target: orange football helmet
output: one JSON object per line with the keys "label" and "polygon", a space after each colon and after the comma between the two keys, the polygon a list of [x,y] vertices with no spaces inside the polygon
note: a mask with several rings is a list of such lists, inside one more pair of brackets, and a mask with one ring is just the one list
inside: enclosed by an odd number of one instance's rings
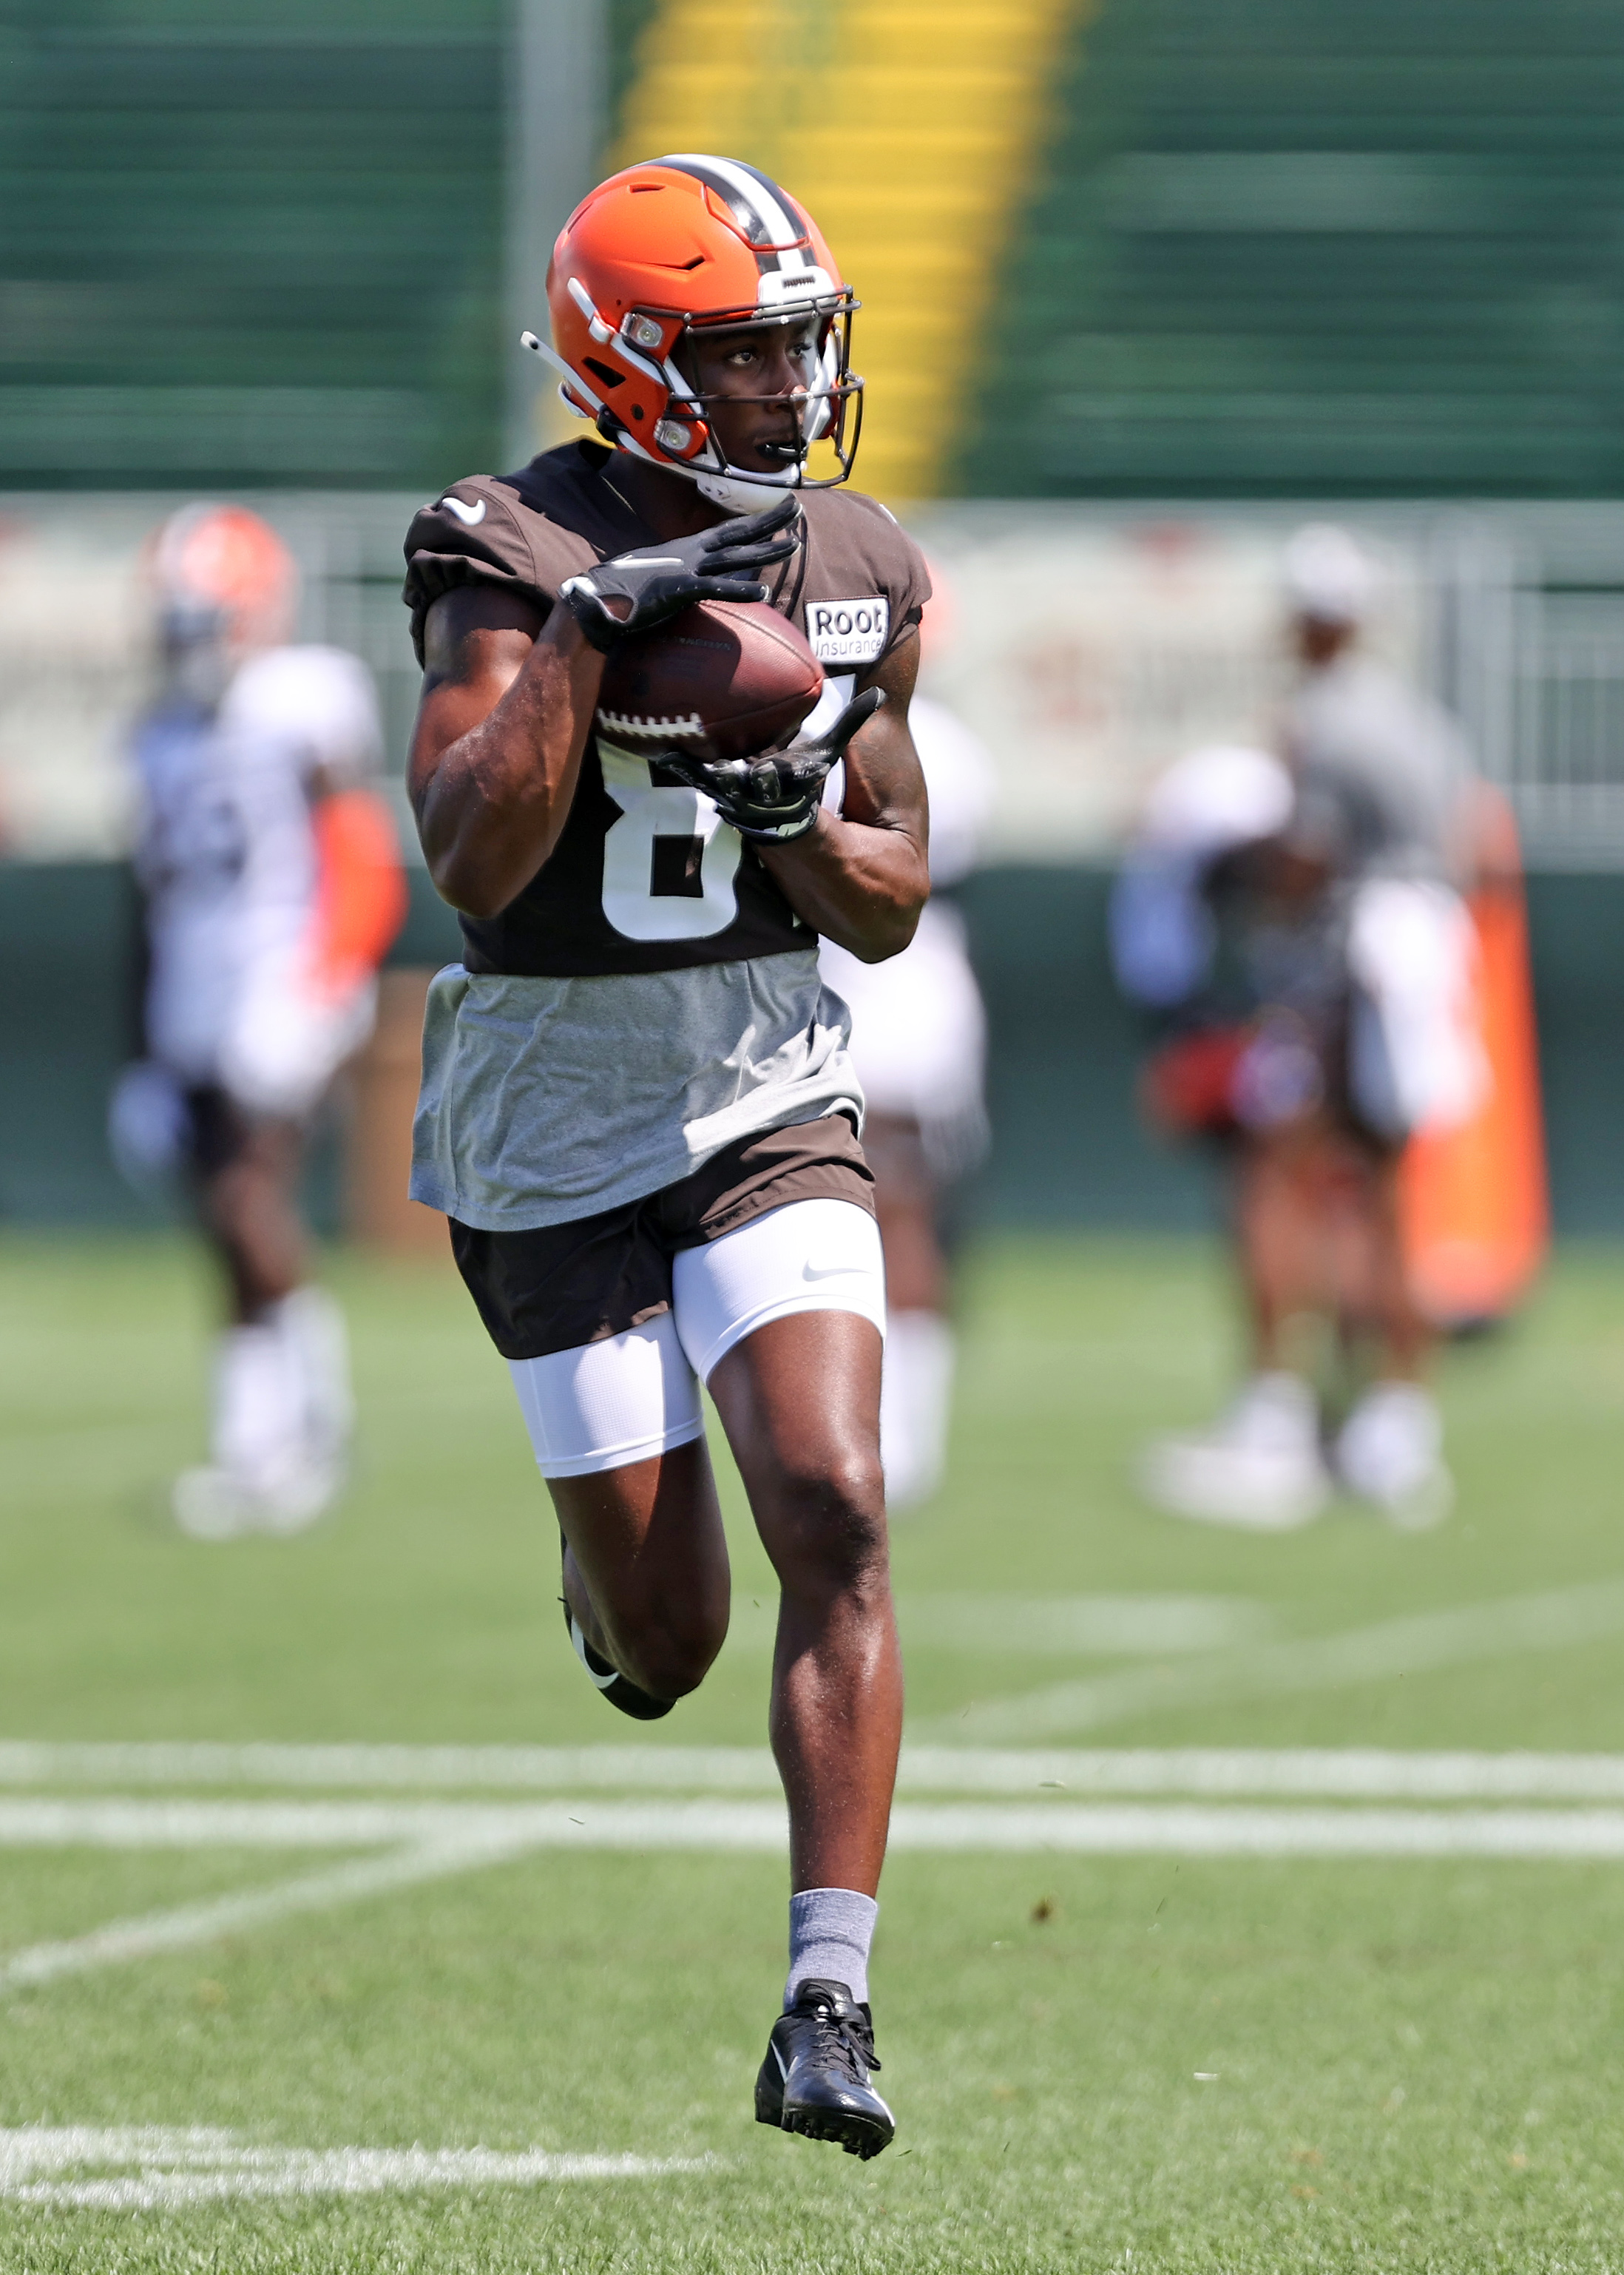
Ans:
{"label": "orange football helmet", "polygon": [[[728,158],[683,153],[624,170],[594,189],[575,210],[556,240],[547,279],[553,346],[526,331],[522,341],[563,373],[562,398],[614,446],[691,476],[708,495],[737,507],[736,487],[777,488],[829,488],[849,478],[860,432],[863,381],[850,370],[850,320],[857,304],[811,216],[788,193],[755,169]],[[797,441],[782,445],[782,472],[741,469],[728,461],[708,414],[714,397],[698,394],[677,360],[683,343],[694,333],[802,322],[818,317],[818,372],[799,413]],[[808,472],[808,452],[820,441],[831,445],[839,471],[820,479]]]}
{"label": "orange football helmet", "polygon": [[212,641],[239,654],[277,644],[290,636],[298,601],[298,578],[294,558],[281,538],[261,518],[241,507],[199,502],[172,513],[152,539],[147,562],[166,642],[171,646]]}

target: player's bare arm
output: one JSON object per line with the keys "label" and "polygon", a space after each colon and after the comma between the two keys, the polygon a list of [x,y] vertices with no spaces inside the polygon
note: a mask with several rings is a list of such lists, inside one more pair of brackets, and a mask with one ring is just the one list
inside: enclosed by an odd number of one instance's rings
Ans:
{"label": "player's bare arm", "polygon": [[493,916],[508,905],[550,856],[572,801],[605,661],[569,609],[555,608],[547,620],[529,601],[485,587],[463,587],[446,592],[432,604],[425,624],[425,679],[410,757],[410,790],[425,855],[436,888],[451,905],[475,918]]}
{"label": "player's bare arm", "polygon": [[924,778],[908,727],[908,709],[918,669],[918,635],[910,627],[862,684],[880,690],[886,699],[846,748],[844,795],[841,812],[822,806],[814,830],[788,845],[763,848],[764,858],[792,907],[812,927],[865,962],[878,963],[901,952],[912,939],[929,891],[927,805]]}

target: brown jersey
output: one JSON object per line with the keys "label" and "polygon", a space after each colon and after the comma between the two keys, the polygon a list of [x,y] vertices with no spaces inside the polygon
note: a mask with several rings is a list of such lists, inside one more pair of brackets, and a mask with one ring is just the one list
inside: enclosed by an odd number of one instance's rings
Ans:
{"label": "brown jersey", "polygon": [[[570,811],[554,853],[510,905],[494,919],[460,918],[468,971],[556,977],[649,972],[807,949],[816,936],[791,908],[754,848],[721,820],[711,802],[595,735],[588,739]],[[406,538],[405,598],[420,662],[425,615],[436,597],[457,586],[478,584],[516,593],[548,613],[564,581],[604,559],[656,540],[656,534],[626,503],[615,482],[615,453],[585,440],[544,453],[515,474],[465,479],[414,517]],[[765,572],[770,602],[801,630],[840,694],[872,669],[920,614],[931,587],[921,552],[881,505],[860,493],[828,489],[803,495],[803,540],[793,557]]]}

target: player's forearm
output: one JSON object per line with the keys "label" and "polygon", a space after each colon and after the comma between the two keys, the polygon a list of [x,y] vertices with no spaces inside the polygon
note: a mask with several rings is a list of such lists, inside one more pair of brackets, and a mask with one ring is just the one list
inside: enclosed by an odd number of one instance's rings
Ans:
{"label": "player's forearm", "polygon": [[523,889],[554,851],[568,815],[595,707],[604,661],[567,611],[558,610],[538,636],[523,666],[497,702],[457,734],[459,687],[450,685],[425,699],[425,724],[450,733],[420,780],[415,802],[420,841],[435,888],[452,906],[476,918],[498,915]]}
{"label": "player's forearm", "polygon": [[825,808],[814,831],[784,847],[763,847],[763,858],[783,894],[804,921],[864,962],[879,963],[900,953],[911,941],[929,891],[928,865],[923,847],[905,830],[851,822]]}

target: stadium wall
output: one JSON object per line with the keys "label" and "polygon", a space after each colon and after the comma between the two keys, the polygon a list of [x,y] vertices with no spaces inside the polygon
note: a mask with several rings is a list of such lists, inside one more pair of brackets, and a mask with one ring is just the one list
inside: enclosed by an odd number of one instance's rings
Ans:
{"label": "stadium wall", "polygon": [[[1212,1222],[1212,1180],[1197,1160],[1145,1138],[1133,1106],[1141,1031],[1111,986],[1103,938],[1108,873],[1102,868],[1005,865],[981,871],[966,888],[965,905],[990,1015],[993,1154],[973,1197],[973,1221],[1003,1226],[1061,1224],[1190,1230]],[[132,1048],[132,889],[126,868],[115,863],[0,865],[0,955],[8,981],[0,1038],[0,1225],[133,1227],[162,1221],[162,1210],[124,1187],[108,1159],[102,1128],[109,1081]],[[1557,1229],[1567,1235],[1624,1236],[1624,1178],[1617,1163],[1624,1107],[1624,874],[1543,873],[1530,877],[1529,890]],[[421,871],[412,872],[412,910],[393,961],[433,965],[456,956],[456,927]],[[317,1168],[317,1209],[334,1228],[336,1189],[330,1142]]]}

